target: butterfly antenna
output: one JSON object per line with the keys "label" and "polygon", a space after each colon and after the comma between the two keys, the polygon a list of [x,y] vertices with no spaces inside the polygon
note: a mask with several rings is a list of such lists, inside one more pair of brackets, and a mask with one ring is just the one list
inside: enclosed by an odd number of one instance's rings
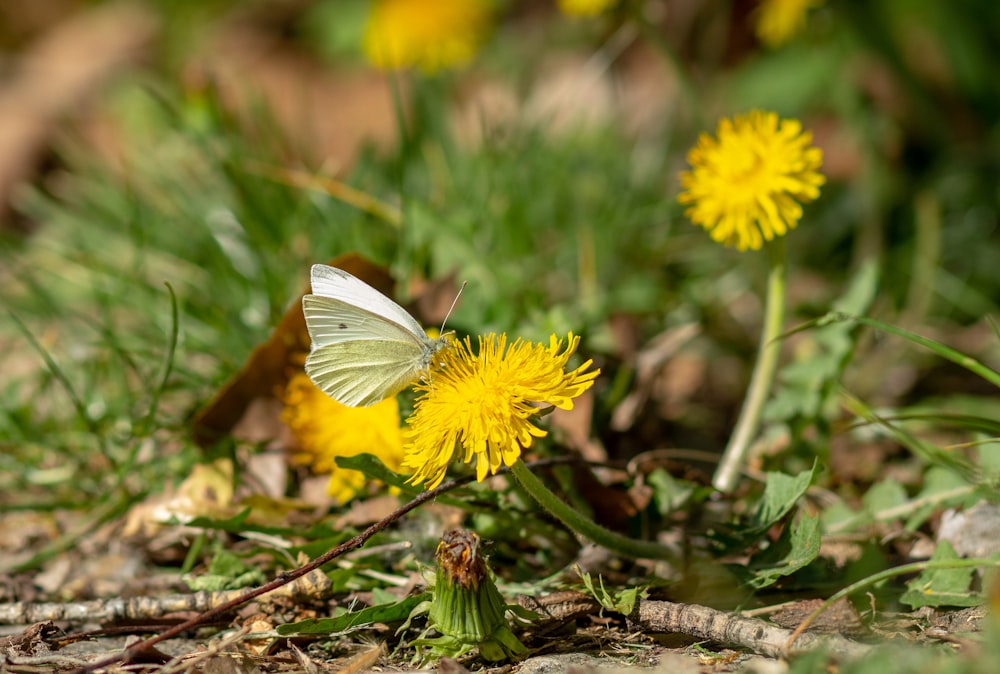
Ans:
{"label": "butterfly antenna", "polygon": [[445,334],[444,327],[451,315],[455,309],[462,294],[467,285],[468,281],[463,281],[463,282],[458,292],[441,325],[440,331],[443,336]]}

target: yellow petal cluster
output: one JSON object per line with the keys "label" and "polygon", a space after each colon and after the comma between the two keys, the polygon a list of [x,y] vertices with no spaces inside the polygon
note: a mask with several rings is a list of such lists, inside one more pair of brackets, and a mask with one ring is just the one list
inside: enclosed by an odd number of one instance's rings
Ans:
{"label": "yellow petal cluster", "polygon": [[531,446],[535,438],[543,437],[548,433],[531,422],[549,406],[571,410],[575,398],[591,387],[600,370],[587,371],[592,360],[569,372],[564,368],[580,342],[572,333],[565,342],[553,335],[548,346],[517,340],[509,345],[505,334],[489,334],[479,338],[478,349],[474,351],[469,337],[442,352],[441,362],[429,378],[416,387],[420,393],[406,430],[404,468],[414,471],[409,481],[415,484],[426,483],[429,489],[440,484],[454,455],[460,450],[463,463],[475,462],[478,481],[497,472],[502,465],[510,466],[520,457],[522,450]]}
{"label": "yellow petal cluster", "polygon": [[364,36],[363,48],[368,60],[377,67],[385,69],[416,67],[429,73],[444,69],[462,66],[472,60],[488,31],[492,20],[492,8],[489,0],[374,0]]}
{"label": "yellow petal cluster", "polygon": [[759,40],[768,47],[775,48],[787,43],[796,36],[804,32],[806,25],[807,14],[809,10],[823,4],[823,0],[762,0],[757,7],[755,14],[755,32]]}
{"label": "yellow petal cluster", "polygon": [[706,229],[714,241],[741,249],[760,249],[764,242],[783,235],[796,226],[802,215],[802,204],[816,199],[826,178],[818,171],[822,162],[822,151],[811,144],[812,134],[804,131],[800,122],[793,119],[780,120],[774,112],[753,111],[748,114],[720,121],[715,138],[704,133],[687,157],[692,170],[680,173],[682,192],[677,199],[688,206],[685,213],[693,223]]}
{"label": "yellow petal cluster", "polygon": [[310,466],[316,474],[331,473],[327,492],[340,503],[347,503],[366,486],[366,478],[362,472],[337,467],[335,457],[348,457],[363,453],[375,454],[390,470],[399,471],[403,460],[401,422],[399,408],[396,398],[390,398],[368,407],[347,407],[332,399],[315,386],[304,372],[293,376],[286,387],[282,399],[284,406],[281,418],[291,431],[297,448],[291,459],[298,463]]}
{"label": "yellow petal cluster", "polygon": [[600,15],[617,4],[618,0],[557,0],[559,10],[564,14],[568,16],[585,17],[590,17]]}

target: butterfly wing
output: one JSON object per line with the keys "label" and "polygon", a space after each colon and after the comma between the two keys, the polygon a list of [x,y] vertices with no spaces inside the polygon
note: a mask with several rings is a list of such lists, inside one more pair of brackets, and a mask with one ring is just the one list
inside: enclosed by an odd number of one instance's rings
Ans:
{"label": "butterfly wing", "polygon": [[411,341],[367,340],[357,340],[326,345],[313,350],[306,359],[305,369],[312,380],[328,395],[346,406],[368,406],[394,395],[411,383],[420,375],[424,361],[424,349]]}
{"label": "butterfly wing", "polygon": [[[338,301],[344,305],[363,310],[372,315],[373,319],[349,326],[348,333],[338,326],[331,332],[322,334],[338,342],[347,339],[363,338],[367,334],[377,338],[382,336],[385,331],[397,335],[393,327],[384,325],[379,319],[384,319],[393,324],[404,333],[409,333],[415,341],[427,341],[426,333],[420,325],[406,310],[377,290],[349,273],[337,268],[326,265],[317,264],[311,267],[311,282],[313,295]],[[308,311],[306,315],[311,337],[315,345],[319,340],[313,334],[313,325],[309,323]],[[319,316],[314,316],[314,322],[321,320]]]}
{"label": "butterfly wing", "polygon": [[428,339],[422,329],[417,333],[366,308],[328,297],[312,294],[303,296],[303,310],[313,350],[329,345],[360,340],[382,340],[410,342],[419,347]]}
{"label": "butterfly wing", "polygon": [[313,293],[303,297],[303,309],[312,345],[306,364],[307,375],[326,393],[343,404],[350,406],[368,406],[397,393],[413,381],[428,366],[430,354],[440,348],[436,341],[430,340],[419,324],[400,306],[370,286],[344,271],[324,265],[314,265],[312,269]]}

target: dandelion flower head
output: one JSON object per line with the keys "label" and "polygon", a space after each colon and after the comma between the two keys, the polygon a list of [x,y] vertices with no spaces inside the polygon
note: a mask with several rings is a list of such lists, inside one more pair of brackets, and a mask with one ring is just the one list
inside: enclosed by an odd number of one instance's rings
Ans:
{"label": "dandelion flower head", "polygon": [[618,0],[557,0],[558,7],[561,12],[567,16],[584,17],[598,16],[611,8],[617,4]]}
{"label": "dandelion flower head", "polygon": [[427,72],[461,66],[471,61],[489,28],[491,17],[490,0],[374,0],[363,40],[364,51],[369,61],[377,67],[385,69],[417,67]]}
{"label": "dandelion flower head", "polygon": [[764,242],[783,235],[796,226],[802,215],[802,204],[816,199],[826,179],[818,170],[822,162],[822,150],[811,145],[812,134],[804,131],[800,122],[793,119],[780,120],[774,112],[753,111],[748,114],[720,121],[715,138],[703,133],[697,144],[687,155],[691,170],[680,173],[681,184],[684,190],[677,199],[688,206],[685,212],[692,222],[706,229],[713,240],[741,250],[762,248]]}
{"label": "dandelion flower head", "polygon": [[316,473],[331,473],[327,492],[340,503],[347,503],[365,487],[366,479],[363,473],[338,467],[334,459],[365,453],[376,455],[390,470],[400,471],[403,456],[401,422],[398,401],[393,397],[367,407],[348,407],[332,399],[316,386],[305,373],[298,373],[291,378],[282,397],[283,405],[282,420],[291,430],[297,450],[291,457],[297,463],[310,466]]}
{"label": "dandelion flower head", "polygon": [[481,481],[489,474],[496,474],[502,465],[511,466],[520,458],[521,451],[548,433],[531,422],[549,406],[571,410],[574,399],[591,387],[600,370],[587,371],[592,360],[569,372],[564,368],[580,342],[571,333],[565,343],[553,335],[548,346],[517,340],[509,344],[505,334],[490,334],[479,338],[479,349],[474,353],[470,337],[442,352],[441,363],[430,378],[416,387],[420,392],[406,430],[404,467],[415,471],[409,480],[413,484],[427,483],[429,489],[440,484],[454,455],[461,451],[462,461],[469,464],[475,458],[477,479]]}
{"label": "dandelion flower head", "polygon": [[807,14],[809,10],[822,4],[824,0],[761,0],[755,12],[755,31],[759,40],[768,47],[775,48],[785,44],[805,30]]}

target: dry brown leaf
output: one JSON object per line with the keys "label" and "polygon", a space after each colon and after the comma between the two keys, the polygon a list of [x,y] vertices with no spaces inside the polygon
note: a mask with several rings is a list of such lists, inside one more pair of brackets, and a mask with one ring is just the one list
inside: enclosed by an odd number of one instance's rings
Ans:
{"label": "dry brown leaf", "polygon": [[149,541],[173,518],[183,522],[198,516],[221,517],[229,516],[233,497],[233,466],[231,460],[222,458],[211,463],[195,465],[190,474],[176,490],[168,489],[163,493],[154,495],[130,509],[121,528],[121,535],[126,538],[137,536]]}
{"label": "dry brown leaf", "polygon": [[[258,613],[249,617],[243,621],[242,626],[251,633],[266,633],[271,632],[275,629],[276,625],[272,617],[262,613]],[[244,639],[240,645],[243,650],[255,655],[264,655],[268,653],[276,639],[269,637],[264,638],[250,638]]]}

